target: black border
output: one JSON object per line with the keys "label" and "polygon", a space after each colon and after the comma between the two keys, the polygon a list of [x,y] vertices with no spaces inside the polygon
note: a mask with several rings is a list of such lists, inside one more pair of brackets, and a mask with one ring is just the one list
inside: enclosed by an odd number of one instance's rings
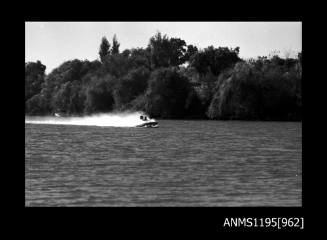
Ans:
{"label": "black border", "polygon": [[[180,235],[197,236],[203,237],[208,236],[216,237],[225,232],[288,232],[302,232],[303,230],[289,228],[285,229],[239,228],[227,229],[222,227],[225,217],[306,217],[304,210],[305,201],[304,196],[305,189],[304,184],[304,157],[302,157],[302,207],[171,207],[114,207],[100,208],[96,207],[74,208],[41,208],[25,207],[25,183],[24,187],[24,202],[19,200],[19,206],[24,208],[24,221],[27,226],[35,230],[42,228],[54,231],[57,227],[75,231],[91,233],[92,238],[98,234],[92,230],[104,231],[107,236],[112,236],[113,232],[123,235],[134,235],[144,234],[156,237],[162,234],[173,237],[176,232]],[[197,14],[203,10],[198,7],[199,3],[194,4],[190,2],[192,10],[186,8],[187,16],[163,7],[158,14],[154,10],[146,15],[129,5],[129,9],[133,11],[132,15],[128,13],[121,14],[115,13],[112,7],[107,11],[99,6],[87,9],[78,17],[71,15],[70,8],[64,14],[60,8],[64,6],[59,4],[59,9],[53,8],[53,12],[41,11],[37,8],[27,9],[26,17],[19,25],[29,21],[299,21],[303,22],[303,18],[297,14],[302,13],[292,5],[288,11],[286,6],[277,5],[276,9],[272,7],[273,3],[267,3],[268,13],[264,10],[258,12],[256,8],[246,12],[247,8],[242,6],[242,4],[234,6],[234,8],[225,8],[223,3],[219,7],[208,5],[202,7],[207,11]],[[86,19],[84,13],[93,13],[92,19]],[[229,15],[231,11],[235,17],[235,8],[243,13],[236,11],[237,20]],[[305,102],[307,97],[308,88],[305,92]],[[23,100],[17,105],[22,107]],[[167,10],[169,10],[169,19],[167,19]],[[16,126],[22,124],[19,119]],[[24,168],[24,184],[25,182],[25,166]],[[19,39],[23,38],[19,33]],[[16,108],[13,114],[17,114]],[[281,10],[284,15],[280,16]],[[226,9],[230,11],[223,13]],[[160,3],[159,8],[164,4]],[[305,83],[305,88],[309,87]]]}

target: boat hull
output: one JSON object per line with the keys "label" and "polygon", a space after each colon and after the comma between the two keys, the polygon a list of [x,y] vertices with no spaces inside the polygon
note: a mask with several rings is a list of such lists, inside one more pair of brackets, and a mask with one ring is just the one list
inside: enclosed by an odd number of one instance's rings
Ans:
{"label": "boat hull", "polygon": [[150,128],[148,127],[153,128],[158,127],[158,122],[146,122],[148,123],[144,123],[136,126],[137,127],[145,127]]}

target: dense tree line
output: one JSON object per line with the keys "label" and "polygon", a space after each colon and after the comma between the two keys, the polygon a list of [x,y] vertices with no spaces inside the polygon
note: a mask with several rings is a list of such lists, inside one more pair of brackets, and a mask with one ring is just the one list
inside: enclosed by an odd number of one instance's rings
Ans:
{"label": "dense tree line", "polygon": [[302,68],[302,52],[297,58],[265,57],[260,57],[256,59],[244,60],[239,57],[239,48],[216,47],[210,46],[204,49],[199,49],[195,46],[186,44],[184,40],[177,38],[171,38],[158,32],[151,38],[146,48],[136,48],[120,51],[120,45],[115,34],[110,44],[106,37],[102,38],[99,50],[99,60],[91,61],[74,60],[65,62],[46,76],[45,72],[46,68],[40,61],[25,63],[25,111],[27,115],[48,115],[57,112],[64,113],[68,115],[79,115],[113,111],[138,110],[147,112],[150,116],[158,118],[189,118],[212,119],[287,120],[301,120],[302,99],[301,90]]}

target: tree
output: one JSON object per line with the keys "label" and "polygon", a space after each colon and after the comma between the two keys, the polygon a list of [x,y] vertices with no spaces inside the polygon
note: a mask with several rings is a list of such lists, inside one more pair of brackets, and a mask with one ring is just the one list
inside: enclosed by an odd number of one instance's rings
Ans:
{"label": "tree", "polygon": [[46,66],[44,65],[39,61],[35,62],[31,62],[25,63],[25,102],[32,97],[37,94],[41,92],[42,86],[44,82],[45,76],[45,72]]}
{"label": "tree", "polygon": [[238,56],[239,52],[239,47],[232,49],[225,47],[214,48],[213,46],[209,46],[209,47],[195,54],[191,62],[191,66],[195,67],[200,74],[203,75],[207,74],[210,70],[216,77],[224,70],[233,66],[237,62],[241,60]]}
{"label": "tree", "polygon": [[161,68],[152,72],[150,78],[149,82],[149,86],[145,96],[146,100],[145,107],[147,113],[154,117],[171,118],[177,118],[185,116],[187,110],[186,105],[186,100],[191,91],[191,87],[189,82],[187,78],[180,74],[176,69],[172,68]]}
{"label": "tree", "polygon": [[54,94],[53,99],[53,109],[55,109],[57,111],[66,113],[70,113],[69,108],[70,104],[71,86],[71,82],[67,82],[63,84],[62,84],[59,90]]}
{"label": "tree", "polygon": [[68,114],[98,113],[116,110],[139,110],[149,113],[151,117],[172,118],[187,118],[234,119],[278,120],[301,120],[302,108],[302,51],[297,58],[282,58],[275,54],[268,58],[262,57],[245,61],[239,58],[239,48],[215,47],[211,46],[199,51],[196,46],[186,45],[185,41],[179,38],[169,38],[159,32],[149,40],[147,48],[126,49],[120,54],[119,49],[120,45],[115,34],[112,40],[112,49],[106,38],[102,38],[99,53],[101,61],[82,61],[77,59],[64,62],[48,74],[45,74],[45,67],[39,60],[35,63],[25,63],[25,110],[27,115],[47,115],[59,110]]}
{"label": "tree", "polygon": [[151,54],[151,61],[154,68],[174,66],[177,66],[184,63],[184,57],[186,50],[186,43],[184,40],[177,38],[168,38],[167,35],[162,36],[160,32],[159,32],[149,40],[148,48]]}
{"label": "tree", "polygon": [[259,110],[259,106],[262,102],[262,97],[260,89],[260,83],[257,78],[258,77],[254,71],[254,67],[247,63],[240,62],[236,64],[234,68],[220,75],[214,93],[211,103],[208,109],[207,114],[210,119],[258,119]]}
{"label": "tree", "polygon": [[206,118],[205,111],[206,110],[205,106],[202,102],[199,96],[195,90],[194,88],[191,88],[189,93],[186,99],[185,106],[186,112],[186,116],[193,118]]}
{"label": "tree", "polygon": [[122,54],[116,54],[108,56],[105,60],[104,65],[105,74],[106,73],[108,73],[113,76],[118,78],[123,76],[127,74],[131,67],[130,60],[130,59],[126,57]]}
{"label": "tree", "polygon": [[105,58],[109,53],[110,55],[110,44],[107,39],[106,37],[103,37],[100,45],[99,54],[101,62],[103,63]]}
{"label": "tree", "polygon": [[115,55],[118,54],[119,54],[119,49],[120,43],[118,43],[117,39],[116,34],[115,34],[112,41],[113,41],[112,46],[111,54]]}
{"label": "tree", "polygon": [[[38,97],[29,102],[29,108],[26,102],[26,113],[31,114],[36,114],[39,110],[39,114],[43,114],[46,112],[49,114],[58,111],[74,114],[76,113],[81,114],[84,110],[85,92],[84,87],[89,84],[91,77],[96,78],[102,64],[98,61],[88,62],[90,61],[81,61],[76,59],[71,61],[67,61],[63,63],[58,67],[54,69],[51,73],[44,77],[44,80],[42,84],[42,88],[39,93]],[[30,106],[33,103],[35,107]],[[24,87],[28,87],[28,85]]]}
{"label": "tree", "polygon": [[99,79],[94,77],[93,81],[89,85],[86,90],[86,94],[85,111],[86,113],[103,112],[108,112],[112,110],[113,109],[114,101],[112,94],[112,83],[111,83],[114,79],[109,75],[108,75]]}
{"label": "tree", "polygon": [[169,62],[169,66],[178,66],[184,63],[185,61],[184,56],[186,52],[186,43],[184,40],[177,38],[171,38],[169,41]]}
{"label": "tree", "polygon": [[41,93],[35,95],[34,96],[27,100],[25,110],[28,115],[45,115],[49,113],[49,104],[45,98],[43,97]]}
{"label": "tree", "polygon": [[135,48],[131,50],[130,59],[131,67],[134,68],[145,67],[149,69],[151,69],[151,52],[147,49],[139,48]]}
{"label": "tree", "polygon": [[54,94],[53,99],[53,107],[56,111],[63,112],[69,114],[81,114],[84,110],[84,102],[86,97],[85,96],[84,92],[82,91],[81,82],[76,80],[72,82],[67,82],[61,85],[61,88]]}
{"label": "tree", "polygon": [[115,85],[114,92],[115,106],[118,110],[119,109],[126,106],[129,103],[141,94],[144,94],[147,88],[148,84],[148,80],[150,75],[150,71],[146,68],[145,67],[141,67],[136,69],[131,70],[128,74],[118,81],[119,82]]}
{"label": "tree", "polygon": [[166,34],[163,37],[159,31],[155,36],[151,37],[148,46],[148,48],[151,53],[151,65],[155,68],[164,67],[168,67],[169,65],[168,55],[169,49],[169,40]]}
{"label": "tree", "polygon": [[302,51],[298,53],[298,60],[301,66],[302,64]]}
{"label": "tree", "polygon": [[197,53],[198,53],[198,48],[196,46],[192,45],[188,45],[187,48],[187,50],[184,56],[184,62],[190,61],[193,56]]}
{"label": "tree", "polygon": [[75,80],[75,81],[72,82],[70,88],[71,92],[70,97],[70,102],[68,110],[71,114],[72,113],[82,114],[84,110],[85,106],[84,104],[86,99],[85,91],[80,81]]}
{"label": "tree", "polygon": [[122,52],[122,55],[126,58],[130,57],[131,51],[132,50],[126,49]]}
{"label": "tree", "polygon": [[210,119],[242,119],[265,120],[290,120],[301,119],[301,96],[300,92],[301,86],[299,84],[301,78],[295,66],[291,70],[278,65],[275,62],[265,61],[259,70],[258,65],[245,62],[240,62],[235,65],[234,68],[225,73],[220,75],[214,93],[212,100],[207,113]]}

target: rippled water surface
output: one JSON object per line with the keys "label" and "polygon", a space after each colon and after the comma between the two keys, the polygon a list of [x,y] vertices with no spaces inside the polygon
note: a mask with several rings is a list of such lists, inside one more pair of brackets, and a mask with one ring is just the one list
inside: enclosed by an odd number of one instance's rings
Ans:
{"label": "rippled water surface", "polygon": [[302,124],[289,122],[204,121],[183,121],[161,120],[159,128],[106,127],[86,126],[25,124],[25,206],[302,206]]}

